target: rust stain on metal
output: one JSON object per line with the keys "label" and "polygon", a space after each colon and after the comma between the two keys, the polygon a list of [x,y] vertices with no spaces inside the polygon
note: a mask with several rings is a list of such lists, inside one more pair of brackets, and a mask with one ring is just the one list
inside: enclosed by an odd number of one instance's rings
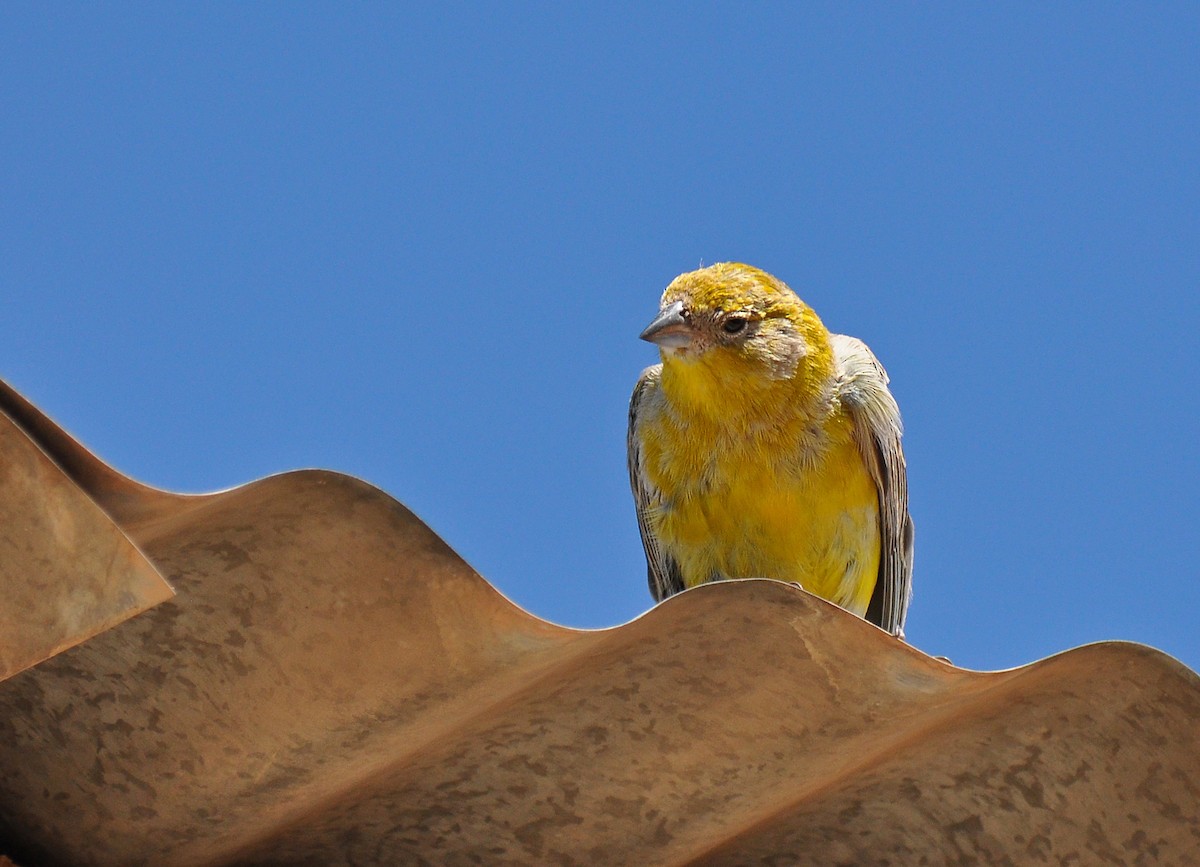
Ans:
{"label": "rust stain on metal", "polygon": [[711,585],[681,594],[629,624],[602,631],[573,631],[540,621],[511,605],[402,505],[364,482],[321,470],[284,474],[214,495],[188,498],[146,488],[111,471],[43,418],[21,426],[173,585],[178,596],[0,683],[0,851],[26,864],[139,865],[879,863],[1195,863],[1200,847],[1200,678],[1167,656],[1139,645],[1108,643],[1080,648],[1014,671],[980,674],[945,665],[794,587],[761,580]]}

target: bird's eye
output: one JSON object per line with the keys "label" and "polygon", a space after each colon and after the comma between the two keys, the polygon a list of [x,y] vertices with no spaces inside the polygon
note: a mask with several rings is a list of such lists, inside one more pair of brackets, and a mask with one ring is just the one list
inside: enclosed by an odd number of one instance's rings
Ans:
{"label": "bird's eye", "polygon": [[742,331],[745,327],[747,323],[746,319],[741,317],[732,317],[725,320],[722,326],[723,331],[728,334],[736,334]]}

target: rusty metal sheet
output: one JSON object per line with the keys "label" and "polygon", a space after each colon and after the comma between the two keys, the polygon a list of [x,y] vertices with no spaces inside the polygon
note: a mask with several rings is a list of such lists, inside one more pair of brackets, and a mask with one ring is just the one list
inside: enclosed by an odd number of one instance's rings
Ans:
{"label": "rusty metal sheet", "polygon": [[401,504],[364,482],[321,470],[289,473],[205,497],[181,497],[136,486],[75,450],[65,464],[178,590],[178,596],[0,684],[0,852],[26,865],[508,864],[985,863],[1194,863],[1200,849],[1200,678],[1149,647],[1116,643],[1087,646],[1013,671],[978,674],[941,663],[797,588],[763,580],[710,585],[678,595],[629,624],[599,632],[570,630],[540,621],[510,604]]}
{"label": "rusty metal sheet", "polygon": [[49,457],[9,413],[0,398],[0,576],[0,681],[172,597],[171,587],[89,495]]}

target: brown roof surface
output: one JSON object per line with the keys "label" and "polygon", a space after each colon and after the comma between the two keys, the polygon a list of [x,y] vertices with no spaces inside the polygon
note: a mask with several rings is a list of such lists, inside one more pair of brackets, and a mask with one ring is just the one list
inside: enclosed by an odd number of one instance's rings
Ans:
{"label": "brown roof surface", "polygon": [[637,864],[1200,863],[1200,678],[1150,647],[1118,643],[1090,645],[1008,672],[974,673],[939,662],[794,587],[761,580],[712,585],[676,596],[632,623],[603,631],[576,631],[548,624],[512,606],[401,504],[364,482],[321,470],[282,474],[218,494],[185,497],[146,488],[112,471],[6,387],[0,387],[0,609],[2,678],[0,685],[0,851],[23,864]]}

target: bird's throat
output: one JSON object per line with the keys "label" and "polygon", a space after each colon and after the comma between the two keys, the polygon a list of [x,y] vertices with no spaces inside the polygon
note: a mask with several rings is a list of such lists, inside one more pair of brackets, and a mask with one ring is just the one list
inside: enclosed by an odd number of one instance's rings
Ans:
{"label": "bird's throat", "polygon": [[713,424],[733,428],[761,427],[775,419],[817,416],[827,410],[829,378],[811,371],[808,357],[801,359],[793,377],[778,379],[763,375],[761,365],[754,360],[716,350],[698,356],[682,357],[664,353],[661,385],[667,404],[681,421]]}

